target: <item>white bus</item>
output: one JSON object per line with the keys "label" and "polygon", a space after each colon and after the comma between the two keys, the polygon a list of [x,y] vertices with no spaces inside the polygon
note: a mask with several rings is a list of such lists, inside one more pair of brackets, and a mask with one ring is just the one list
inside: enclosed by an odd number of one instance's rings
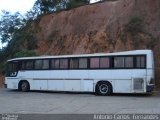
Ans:
{"label": "white bus", "polygon": [[27,57],[11,59],[7,61],[7,65],[5,81],[5,87],[12,89],[18,89],[22,91],[36,90],[63,91],[89,92],[94,92],[100,95],[109,95],[112,93],[145,93],[153,91],[154,86],[153,82],[154,76],[154,65],[153,54],[151,50],[133,50],[135,51],[130,51],[111,53],[98,53],[92,54],[74,55],[52,56]]}

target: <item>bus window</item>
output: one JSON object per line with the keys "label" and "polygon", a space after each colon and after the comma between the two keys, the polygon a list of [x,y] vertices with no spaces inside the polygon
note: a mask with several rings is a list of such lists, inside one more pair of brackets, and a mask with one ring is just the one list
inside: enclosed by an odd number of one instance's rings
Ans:
{"label": "bus window", "polygon": [[78,67],[78,58],[74,58],[70,59],[70,69],[77,69]]}
{"label": "bus window", "polygon": [[68,59],[60,59],[60,69],[67,69],[68,67]]}
{"label": "bus window", "polygon": [[136,68],[145,68],[145,63],[146,65],[145,60],[145,56],[137,56],[136,59]]}
{"label": "bus window", "polygon": [[26,64],[26,69],[33,69],[33,61],[27,61]]}
{"label": "bus window", "polygon": [[90,58],[90,68],[99,68],[99,58]]}
{"label": "bus window", "polygon": [[59,62],[60,64],[59,59],[51,59],[51,69],[59,69],[60,65],[59,66]]}
{"label": "bus window", "polygon": [[36,60],[35,63],[35,69],[41,69],[42,67],[42,60]]}
{"label": "bus window", "polygon": [[36,60],[35,63],[35,69],[49,69],[49,60]]}
{"label": "bus window", "polygon": [[42,65],[42,69],[49,69],[49,60],[43,60],[42,64],[43,63]]}
{"label": "bus window", "polygon": [[124,57],[114,57],[114,68],[124,68]]}
{"label": "bus window", "polygon": [[51,59],[51,69],[55,69],[55,59]]}
{"label": "bus window", "polygon": [[100,68],[109,68],[110,64],[109,62],[109,58],[107,57],[102,57],[104,58],[100,58]]}
{"label": "bus window", "polygon": [[59,69],[60,65],[60,63],[59,59],[56,59],[54,65],[55,65],[55,69]]}
{"label": "bus window", "polygon": [[79,68],[81,69],[85,69],[86,68],[87,70],[87,58],[79,58]]}
{"label": "bus window", "polygon": [[29,70],[33,69],[33,60],[29,60],[27,61],[22,61],[21,69],[24,70]]}
{"label": "bus window", "polygon": [[125,57],[125,67],[128,68],[133,68],[134,64],[133,66],[133,57]]}

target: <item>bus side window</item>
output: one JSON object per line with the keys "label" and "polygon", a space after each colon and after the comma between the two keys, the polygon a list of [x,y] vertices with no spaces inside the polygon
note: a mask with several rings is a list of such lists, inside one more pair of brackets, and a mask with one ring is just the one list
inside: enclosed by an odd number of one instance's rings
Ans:
{"label": "bus side window", "polygon": [[42,70],[43,69],[49,69],[49,60],[43,60]]}
{"label": "bus side window", "polygon": [[30,60],[26,61],[22,61],[20,65],[20,69],[23,70],[29,70],[33,69],[33,60]]}
{"label": "bus side window", "polygon": [[21,63],[21,70],[25,70],[25,62],[23,60]]}
{"label": "bus side window", "polygon": [[88,63],[88,59],[86,58],[79,58],[79,69],[87,69]]}
{"label": "bus side window", "polygon": [[97,58],[90,58],[90,68],[99,68],[100,64],[98,56]]}
{"label": "bus side window", "polygon": [[68,59],[60,59],[60,69],[68,69]]}
{"label": "bus side window", "polygon": [[124,57],[114,57],[114,68],[124,68],[125,66],[124,61]]}
{"label": "bus side window", "polygon": [[103,57],[101,58],[100,59],[100,68],[109,68],[110,66],[110,61],[109,57]]}
{"label": "bus side window", "polygon": [[146,63],[145,56],[137,56],[136,59],[136,68],[145,68]]}
{"label": "bus side window", "polygon": [[16,72],[18,69],[17,63],[12,62],[14,63],[9,63],[8,67],[8,71],[12,72]]}
{"label": "bus side window", "polygon": [[133,62],[134,63],[133,61],[133,57],[125,57],[125,68],[133,68],[134,66]]}
{"label": "bus side window", "polygon": [[41,69],[39,70],[43,69],[44,70],[45,69],[49,69],[49,60],[36,60],[35,63],[35,69]]}
{"label": "bus side window", "polygon": [[26,69],[29,70],[33,69],[33,61],[27,61],[26,64]]}
{"label": "bus side window", "polygon": [[59,62],[60,64],[59,59],[51,59],[51,69],[59,69],[60,65],[59,66]]}
{"label": "bus side window", "polygon": [[77,69],[79,64],[78,58],[71,58],[70,61],[70,69]]}

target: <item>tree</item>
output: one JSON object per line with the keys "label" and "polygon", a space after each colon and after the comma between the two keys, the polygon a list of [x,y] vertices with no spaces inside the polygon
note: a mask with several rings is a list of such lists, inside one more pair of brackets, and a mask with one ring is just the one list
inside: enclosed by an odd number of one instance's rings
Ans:
{"label": "tree", "polygon": [[66,3],[66,8],[69,9],[77,7],[83,5],[91,3],[90,2],[90,0],[68,0],[67,5]]}
{"label": "tree", "polygon": [[19,13],[18,12],[14,14],[9,13],[11,12],[6,11],[2,11],[2,13],[0,21],[0,32],[1,30],[0,34],[1,38],[1,42],[2,44],[10,41],[12,38],[15,32],[16,31],[22,27],[23,25],[24,27],[25,21],[26,20],[24,20],[22,15]]}
{"label": "tree", "polygon": [[66,3],[69,1],[67,0],[37,0],[34,5],[33,7],[33,11],[37,13],[39,15],[45,14],[53,12],[57,12],[56,11],[61,9],[65,9]]}
{"label": "tree", "polygon": [[32,50],[36,48],[37,47],[37,43],[35,35],[35,30],[33,28],[32,24],[33,22],[28,20],[25,18],[19,13],[12,14],[9,12],[5,11],[4,10],[0,20],[0,40],[2,44],[7,43],[7,46],[3,47],[1,51],[0,52],[1,55],[4,55],[4,52],[6,56],[12,56],[18,51],[22,50],[24,46],[23,45],[26,40],[26,47],[28,50]]}
{"label": "tree", "polygon": [[90,0],[37,0],[34,5],[33,8],[28,14],[30,17],[30,15],[33,16],[34,19],[36,15],[37,16],[49,13],[61,11],[61,10],[74,8],[85,4],[89,4],[90,2]]}

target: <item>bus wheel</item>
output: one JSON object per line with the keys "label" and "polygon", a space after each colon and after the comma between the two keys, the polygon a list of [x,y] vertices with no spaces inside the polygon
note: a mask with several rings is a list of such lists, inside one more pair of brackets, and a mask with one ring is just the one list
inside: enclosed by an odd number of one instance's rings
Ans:
{"label": "bus wheel", "polygon": [[96,89],[96,94],[104,96],[110,95],[112,92],[112,87],[110,83],[108,82],[99,82],[98,84],[97,82]]}
{"label": "bus wheel", "polygon": [[21,86],[21,91],[26,92],[29,90],[29,83],[26,81],[24,81],[22,82],[20,88]]}

